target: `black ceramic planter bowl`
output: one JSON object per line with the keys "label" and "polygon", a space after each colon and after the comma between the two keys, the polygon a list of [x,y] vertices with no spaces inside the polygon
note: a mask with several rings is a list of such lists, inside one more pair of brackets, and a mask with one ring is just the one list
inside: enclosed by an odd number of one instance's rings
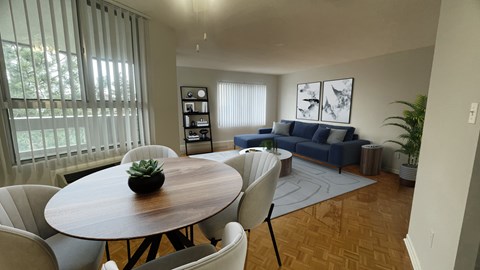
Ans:
{"label": "black ceramic planter bowl", "polygon": [[136,193],[143,194],[153,192],[161,188],[164,183],[165,179],[165,174],[164,176],[163,172],[152,177],[138,178],[129,178],[128,181],[128,185],[132,191]]}

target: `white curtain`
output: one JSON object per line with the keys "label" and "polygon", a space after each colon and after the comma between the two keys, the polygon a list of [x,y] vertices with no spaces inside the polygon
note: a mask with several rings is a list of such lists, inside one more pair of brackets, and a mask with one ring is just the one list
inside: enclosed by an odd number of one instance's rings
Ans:
{"label": "white curtain", "polygon": [[266,85],[260,84],[252,84],[228,82],[218,82],[217,87],[218,98],[217,99],[217,106],[218,124],[219,128],[226,128],[252,126],[261,126],[265,125],[266,119]]}
{"label": "white curtain", "polygon": [[144,55],[144,18],[100,0],[61,0],[6,0],[0,2],[2,51],[0,55],[1,99],[1,109],[5,131],[2,150],[11,160],[4,162],[5,169],[28,182],[38,182],[34,176],[39,172],[50,172],[58,168],[104,160],[122,155],[131,148],[149,143],[148,117],[147,112]]}

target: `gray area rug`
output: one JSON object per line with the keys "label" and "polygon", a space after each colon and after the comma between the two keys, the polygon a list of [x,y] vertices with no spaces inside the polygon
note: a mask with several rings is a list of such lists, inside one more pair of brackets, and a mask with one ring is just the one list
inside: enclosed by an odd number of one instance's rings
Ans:
{"label": "gray area rug", "polygon": [[[375,183],[376,181],[346,172],[339,174],[337,170],[332,168],[326,167],[293,156],[292,165],[292,173],[287,176],[279,178],[274,198],[275,207],[273,212],[272,217],[278,217],[320,202],[334,197]],[[221,162],[239,154],[237,149],[232,151],[216,152],[189,156],[195,158],[201,158],[213,160]]]}

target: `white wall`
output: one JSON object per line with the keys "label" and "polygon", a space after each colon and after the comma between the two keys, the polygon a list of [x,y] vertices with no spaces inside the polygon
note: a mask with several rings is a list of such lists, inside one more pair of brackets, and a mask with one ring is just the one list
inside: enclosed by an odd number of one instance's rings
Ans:
{"label": "white wall", "polygon": [[177,120],[179,116],[178,113],[179,103],[177,99],[176,83],[176,39],[174,30],[154,20],[150,20],[148,27],[147,60],[148,92],[148,100],[150,112],[150,118],[152,137],[151,143],[168,146],[177,152],[180,152],[179,143],[179,134],[178,132],[180,124]]}
{"label": "white wall", "polygon": [[[208,91],[212,129],[212,134],[215,149],[220,149],[228,147],[233,147],[233,136],[237,134],[253,133],[257,133],[259,126],[254,126],[238,128],[219,129],[217,123],[217,81],[225,81],[245,83],[258,83],[267,85],[267,103],[266,126],[271,127],[276,118],[277,104],[277,92],[278,94],[277,84],[278,76],[272,75],[225,71],[206,69],[183,67],[177,67],[177,90],[178,99],[177,103],[180,104],[180,86],[203,86],[208,87]],[[183,129],[180,123],[179,129],[179,137],[183,141],[184,136]],[[181,108],[178,108],[178,122],[182,123]],[[198,144],[188,144],[190,153],[190,147],[194,148]]]}
{"label": "white wall", "polygon": [[[419,269],[429,270],[474,269],[480,241],[480,192],[479,145],[480,123],[478,118],[476,124],[467,124],[471,102],[480,102],[479,72],[480,68],[480,0],[442,0],[441,10],[429,92],[429,98],[418,173],[411,214],[407,241],[413,249],[411,255],[412,259],[420,265]],[[431,232],[434,232],[434,239],[431,245]]]}
{"label": "white wall", "polygon": [[[278,119],[296,119],[296,91],[298,83],[320,81],[351,77],[354,78],[351,118],[350,126],[356,127],[356,132],[362,139],[366,139],[381,145],[386,139],[393,139],[398,136],[400,129],[395,127],[382,127],[383,121],[387,116],[400,115],[404,107],[397,105],[390,105],[391,101],[400,100],[413,101],[418,94],[426,94],[428,90],[433,54],[433,47],[426,47],[420,49],[405,51],[327,67],[309,70],[280,76],[279,85],[280,90],[278,108]],[[395,145],[385,144],[383,155],[383,169],[397,171],[399,166],[405,159],[397,159],[393,152]]]}

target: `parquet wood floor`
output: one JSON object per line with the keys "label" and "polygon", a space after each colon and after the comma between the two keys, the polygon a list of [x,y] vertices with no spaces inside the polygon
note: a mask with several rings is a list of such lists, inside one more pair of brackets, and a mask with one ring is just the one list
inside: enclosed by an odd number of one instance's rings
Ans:
{"label": "parquet wood floor", "polygon": [[[384,172],[379,175],[368,177],[377,181],[377,183],[277,218],[272,221],[283,265],[280,269],[277,265],[274,251],[269,235],[268,228],[265,223],[250,232],[247,257],[246,270],[287,269],[311,270],[315,269],[326,270],[346,269],[351,270],[391,269],[406,270],[413,269],[406,249],[403,240],[407,232],[413,194],[413,188],[401,186],[397,175]],[[121,268],[127,261],[125,241],[110,242],[111,259],[116,261]],[[164,236],[158,255],[161,256],[174,251],[168,240]],[[195,243],[204,243],[208,242],[195,225]],[[343,169],[349,172],[360,174],[359,166],[350,166]],[[140,240],[131,241],[133,250],[140,244]]]}

